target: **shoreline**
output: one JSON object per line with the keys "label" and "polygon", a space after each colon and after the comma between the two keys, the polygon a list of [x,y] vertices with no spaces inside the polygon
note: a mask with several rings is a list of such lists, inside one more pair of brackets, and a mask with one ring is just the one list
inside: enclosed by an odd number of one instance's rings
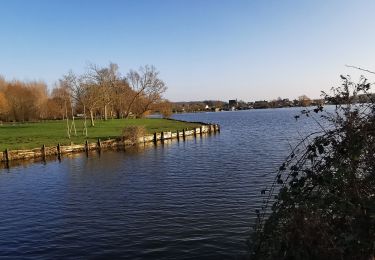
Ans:
{"label": "shoreline", "polygon": [[[220,132],[220,126],[217,124],[209,124],[201,122],[187,122],[190,123],[195,123],[200,124],[200,126],[191,130],[184,129],[175,131],[176,132],[168,131],[156,132],[152,134],[147,134],[138,138],[136,142],[133,142],[129,140],[124,140],[120,137],[115,139],[101,140],[99,139],[95,142],[89,142],[87,141],[83,144],[62,145],[58,144],[55,146],[43,146],[39,148],[16,150],[11,150],[7,149],[4,151],[0,152],[0,163],[6,164],[6,168],[9,168],[9,162],[27,160],[31,160],[40,159],[44,160],[47,158],[55,157],[59,160],[62,155],[68,154],[79,153],[94,151],[99,151],[107,149],[124,149],[128,147],[141,144],[163,142],[164,140],[179,139],[184,139],[188,136],[193,136],[214,133]],[[186,122],[188,121],[177,120],[176,121]]]}

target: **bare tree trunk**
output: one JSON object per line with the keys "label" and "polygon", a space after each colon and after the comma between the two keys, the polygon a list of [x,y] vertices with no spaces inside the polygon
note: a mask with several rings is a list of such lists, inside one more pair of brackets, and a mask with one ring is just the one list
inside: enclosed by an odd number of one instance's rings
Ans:
{"label": "bare tree trunk", "polygon": [[72,116],[72,122],[70,130],[70,134],[73,128],[74,129],[74,133],[76,137],[77,135],[77,133],[74,119],[75,119],[74,115],[73,106],[71,110]]}
{"label": "bare tree trunk", "polygon": [[70,134],[69,123],[68,114],[67,105],[65,101],[65,111],[66,117],[67,131],[68,138],[70,139]]}
{"label": "bare tree trunk", "polygon": [[127,119],[129,117],[131,108],[132,108],[133,104],[137,98],[140,94],[142,92],[137,92],[132,99],[128,106],[126,111],[125,112],[125,119]]}
{"label": "bare tree trunk", "polygon": [[93,111],[94,110],[90,109],[90,114],[91,122],[91,126],[95,126],[94,120],[94,116]]}
{"label": "bare tree trunk", "polygon": [[87,138],[88,135],[87,130],[87,121],[85,105],[84,106],[84,128],[83,132]]}
{"label": "bare tree trunk", "polygon": [[108,118],[107,115],[107,105],[108,104],[104,105],[104,119],[106,122]]}

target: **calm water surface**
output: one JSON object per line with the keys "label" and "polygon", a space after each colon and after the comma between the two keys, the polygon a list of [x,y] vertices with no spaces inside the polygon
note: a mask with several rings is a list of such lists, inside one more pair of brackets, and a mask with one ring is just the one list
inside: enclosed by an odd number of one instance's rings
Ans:
{"label": "calm water surface", "polygon": [[220,134],[188,139],[184,142],[172,141],[162,145],[141,147],[123,152],[104,151],[101,155],[93,154],[87,158],[83,155],[43,164],[39,163],[0,171],[0,258],[99,258],[120,257],[131,259],[211,258],[215,259],[239,258],[247,254],[246,240],[255,216],[254,211],[261,203],[260,190],[273,179],[276,170],[290,150],[289,145],[300,132],[308,131],[313,127],[304,120],[296,122],[293,117],[300,109],[270,109],[233,112],[187,114],[174,115],[178,119],[219,123],[222,130]]}

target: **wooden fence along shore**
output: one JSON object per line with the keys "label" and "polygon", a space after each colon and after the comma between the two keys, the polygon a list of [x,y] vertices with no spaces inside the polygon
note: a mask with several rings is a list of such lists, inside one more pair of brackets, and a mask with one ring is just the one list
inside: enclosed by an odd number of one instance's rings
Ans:
{"label": "wooden fence along shore", "polygon": [[4,162],[7,163],[11,161],[37,159],[45,159],[48,157],[56,156],[58,158],[64,154],[76,153],[80,152],[99,151],[103,149],[120,148],[124,148],[127,146],[131,146],[135,144],[147,143],[151,142],[158,143],[156,142],[172,139],[183,139],[187,136],[193,136],[206,134],[220,132],[220,126],[217,124],[206,124],[202,123],[200,127],[190,130],[183,129],[183,130],[175,132],[163,132],[151,134],[138,138],[137,142],[135,143],[129,140],[121,140],[121,138],[102,141],[99,139],[94,143],[85,142],[85,144],[64,146],[59,144],[52,147],[46,147],[44,144],[42,147],[29,150],[6,150],[0,153],[0,162]]}

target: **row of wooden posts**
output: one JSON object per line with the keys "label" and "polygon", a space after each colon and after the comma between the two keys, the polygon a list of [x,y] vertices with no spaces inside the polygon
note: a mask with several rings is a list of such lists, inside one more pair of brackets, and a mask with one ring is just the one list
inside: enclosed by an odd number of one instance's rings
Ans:
{"label": "row of wooden posts", "polygon": [[[146,141],[146,137],[147,136],[143,137],[143,142],[146,142],[152,141],[155,143],[169,139],[175,138],[172,136],[175,136],[178,140],[181,138],[185,139],[186,136],[191,135],[197,136],[198,134],[201,136],[204,134],[203,127],[208,127],[208,131],[205,131],[205,133],[209,133],[220,132],[220,126],[216,124],[217,125],[209,125],[201,126],[192,130],[187,130],[183,129],[182,131],[177,130],[177,133],[168,132],[154,133],[151,141],[151,137],[150,135],[147,141]],[[96,143],[97,144],[90,143],[86,139],[84,146],[80,145],[70,146],[64,146],[64,150],[69,150],[72,152],[83,152],[83,151],[87,153],[91,150],[101,150],[103,146],[106,147],[111,147],[126,146],[125,141],[112,140],[102,141],[99,138]],[[32,159],[38,157],[42,157],[44,161],[48,155],[57,155],[59,159],[63,153],[62,146],[58,142],[56,149],[56,151],[54,147],[48,147],[48,150],[54,150],[48,154],[47,152],[47,148],[43,143],[42,149],[24,150],[18,150],[17,152],[28,154],[31,156],[24,155],[22,158],[15,158],[18,159]],[[7,148],[4,152],[3,157],[0,161],[4,161],[7,163],[14,159],[10,156],[10,152]],[[142,141],[137,142],[142,144]],[[199,129],[199,132],[196,130]],[[106,145],[102,144],[105,143]]]}
{"label": "row of wooden posts", "polygon": [[[214,126],[213,130],[210,126],[209,129],[209,133],[216,132],[220,132],[220,128],[219,125],[212,125]],[[182,131],[182,137],[185,138],[186,136],[186,131],[184,128]],[[165,138],[164,135],[165,132],[161,132],[161,141],[164,141]],[[203,130],[202,132],[203,127],[201,126],[198,128],[200,129],[199,133],[202,137],[203,134]],[[157,138],[157,134],[155,131],[154,136],[154,142],[156,143],[158,141]],[[180,139],[180,132],[181,131],[177,130],[177,139]],[[197,128],[195,128],[193,129],[194,133],[194,136],[197,136]]]}

